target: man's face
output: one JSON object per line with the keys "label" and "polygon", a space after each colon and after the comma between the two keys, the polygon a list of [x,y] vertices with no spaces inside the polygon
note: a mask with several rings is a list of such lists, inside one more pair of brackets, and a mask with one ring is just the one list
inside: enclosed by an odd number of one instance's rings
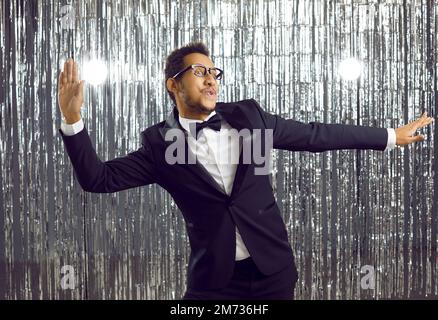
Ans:
{"label": "man's face", "polygon": [[[183,117],[199,117],[204,118],[210,114],[215,108],[217,100],[217,96],[219,88],[217,80],[209,72],[204,76],[199,77],[194,74],[193,69],[189,69],[179,76],[177,80],[168,80],[168,89],[174,93],[178,108]],[[198,53],[192,53],[184,57],[184,68],[193,64],[202,64],[208,68],[215,67],[214,64],[208,56]]]}

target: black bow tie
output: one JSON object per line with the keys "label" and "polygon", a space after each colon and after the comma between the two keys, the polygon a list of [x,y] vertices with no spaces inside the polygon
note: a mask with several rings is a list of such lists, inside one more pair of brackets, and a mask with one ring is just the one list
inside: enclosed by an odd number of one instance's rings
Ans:
{"label": "black bow tie", "polygon": [[196,123],[196,138],[198,135],[199,131],[206,127],[209,127],[216,131],[220,131],[221,127],[221,121],[220,116],[216,113],[215,115],[206,121],[200,122],[201,123]]}

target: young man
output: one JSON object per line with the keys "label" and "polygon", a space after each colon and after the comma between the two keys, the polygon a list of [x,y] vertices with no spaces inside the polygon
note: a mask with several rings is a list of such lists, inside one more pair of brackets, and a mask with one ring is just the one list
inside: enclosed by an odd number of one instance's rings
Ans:
{"label": "young man", "polygon": [[[430,124],[433,119],[423,114],[422,118],[396,129],[387,129],[348,125],[313,123],[306,124],[267,113],[252,99],[229,103],[216,102],[223,71],[214,65],[205,46],[201,43],[193,43],[174,51],[168,56],[165,69],[166,87],[175,105],[167,119],[148,128],[141,133],[142,144],[139,149],[122,157],[103,162],[99,158],[92,146],[86,129],[81,119],[80,110],[83,103],[83,91],[84,81],[79,80],[77,65],[71,59],[67,60],[59,77],[59,106],[65,120],[61,127],[60,132],[80,185],[85,191],[103,193],[114,192],[140,186],[157,183],[170,193],[183,214],[191,248],[188,270],[187,289],[184,299],[293,299],[294,289],[298,276],[286,229],[273,195],[268,174],[256,174],[260,164],[255,159],[256,148],[245,149],[238,135],[230,136],[228,132],[250,132],[250,142],[259,141],[261,150],[270,152],[269,146],[284,150],[317,152],[340,149],[368,149],[381,150],[390,149],[396,144],[401,146],[425,139],[422,135],[413,136],[416,130]],[[173,161],[174,141],[168,138],[183,138],[183,161]],[[224,153],[239,161],[218,161]],[[256,132],[268,139],[261,141],[254,138]],[[190,154],[197,161],[189,161]]]}

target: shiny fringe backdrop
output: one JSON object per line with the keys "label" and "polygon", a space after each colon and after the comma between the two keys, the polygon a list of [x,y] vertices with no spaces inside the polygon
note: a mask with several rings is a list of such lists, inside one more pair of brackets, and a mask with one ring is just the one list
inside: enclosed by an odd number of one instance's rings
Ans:
{"label": "shiny fringe backdrop", "polygon": [[[101,160],[108,160],[137,149],[140,145],[139,134],[144,128],[164,119],[172,107],[164,86],[164,59],[173,49],[195,40],[204,41],[210,49],[213,61],[225,70],[219,102],[255,98],[267,111],[305,122],[314,121],[387,127],[396,127],[412,120],[424,110],[436,117],[437,93],[437,50],[438,4],[431,0],[273,1],[161,1],[97,1],[42,1],[0,1],[0,86],[0,185],[0,297],[7,299],[178,299],[184,294],[189,247],[182,216],[169,195],[158,186],[143,187],[112,194],[93,194],[82,191],[76,180],[58,131],[61,121],[57,100],[57,80],[63,61],[72,56],[79,62],[82,74],[85,62],[94,57],[105,61],[109,76],[104,84],[94,86],[88,83],[82,115]],[[345,150],[321,153],[273,151],[272,183],[293,247],[300,276],[296,291],[296,299],[367,299],[431,297],[437,294],[437,245],[438,151],[435,124],[424,130],[428,138],[423,143],[390,152]],[[340,61],[348,56],[364,61],[364,71],[359,81],[342,81],[337,72]]]}

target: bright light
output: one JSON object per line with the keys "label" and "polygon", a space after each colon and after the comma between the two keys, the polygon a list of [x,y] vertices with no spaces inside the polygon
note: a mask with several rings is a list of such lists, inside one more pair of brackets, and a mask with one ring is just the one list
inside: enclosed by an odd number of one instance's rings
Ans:
{"label": "bright light", "polygon": [[100,60],[94,59],[85,63],[83,67],[83,79],[87,82],[93,85],[98,85],[104,82],[106,78],[107,74],[107,68],[104,62]]}
{"label": "bright light", "polygon": [[362,63],[358,60],[354,58],[347,58],[340,63],[338,73],[339,71],[340,76],[345,80],[352,81],[357,79],[360,77],[362,70]]}

